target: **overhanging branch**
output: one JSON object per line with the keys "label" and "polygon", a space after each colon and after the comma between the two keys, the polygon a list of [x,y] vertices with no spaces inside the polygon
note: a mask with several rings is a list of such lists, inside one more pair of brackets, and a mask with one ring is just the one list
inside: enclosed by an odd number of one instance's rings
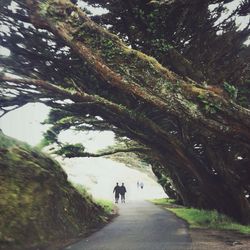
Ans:
{"label": "overhanging branch", "polygon": [[[56,1],[50,0],[46,2],[46,9],[42,3],[29,0],[26,1],[33,11],[29,14],[33,17],[34,26],[49,28],[55,35],[60,37],[68,45],[88,64],[95,75],[108,85],[110,85],[136,98],[139,102],[141,101],[158,109],[166,115],[171,115],[178,118],[184,123],[188,122],[190,126],[197,126],[199,123],[201,131],[209,130],[217,136],[238,136],[243,141],[249,140],[250,112],[243,109],[224,97],[193,82],[190,84],[158,63],[155,59],[135,50],[131,50],[126,46],[115,36],[110,33],[106,30],[99,27],[78,8],[69,1]],[[215,108],[216,112],[209,114],[205,107],[206,103]],[[241,120],[240,124],[236,122],[237,118]],[[237,117],[235,117],[236,113],[232,109],[237,110]],[[41,15],[41,8],[45,8],[44,10]],[[81,24],[76,27],[75,22]],[[201,95],[204,100],[199,100]]]}
{"label": "overhanging branch", "polygon": [[149,149],[144,147],[133,147],[129,148],[117,149],[101,152],[102,153],[98,153],[80,152],[76,153],[72,152],[68,152],[63,155],[68,158],[81,157],[100,157],[109,155],[113,155],[114,154],[124,152],[122,153],[132,152],[136,152],[145,153],[149,152]]}

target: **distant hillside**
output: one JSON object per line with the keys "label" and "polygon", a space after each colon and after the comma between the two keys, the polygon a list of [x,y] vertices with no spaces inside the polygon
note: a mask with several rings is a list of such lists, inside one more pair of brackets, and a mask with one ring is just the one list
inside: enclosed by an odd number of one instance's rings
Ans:
{"label": "distant hillside", "polygon": [[94,226],[102,222],[105,217],[105,213],[103,209],[92,201],[88,196],[84,197],[67,181],[67,176],[58,163],[47,156],[23,143],[6,136],[0,131],[0,234],[0,249],[45,249],[53,242],[77,237],[87,232]]}

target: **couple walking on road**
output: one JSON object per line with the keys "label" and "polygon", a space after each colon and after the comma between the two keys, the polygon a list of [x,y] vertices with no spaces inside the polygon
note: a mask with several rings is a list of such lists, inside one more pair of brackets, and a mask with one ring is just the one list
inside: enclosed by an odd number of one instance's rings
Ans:
{"label": "couple walking on road", "polygon": [[116,183],[116,186],[114,188],[113,193],[115,193],[115,203],[118,203],[120,195],[121,195],[121,203],[125,203],[125,194],[127,191],[126,192],[126,187],[125,187],[123,182],[121,187],[120,185],[119,187],[119,183]]}

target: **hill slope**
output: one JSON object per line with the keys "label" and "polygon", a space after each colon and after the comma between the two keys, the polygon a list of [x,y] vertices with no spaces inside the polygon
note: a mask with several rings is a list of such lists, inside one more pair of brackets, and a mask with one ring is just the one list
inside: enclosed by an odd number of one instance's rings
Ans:
{"label": "hill slope", "polygon": [[87,232],[92,227],[102,222],[105,214],[103,209],[92,201],[89,197],[85,197],[78,193],[72,185],[67,180],[67,176],[61,168],[59,164],[47,156],[23,143],[6,136],[0,131],[0,231],[0,249],[27,249],[37,246],[45,246],[56,240],[76,237]]}

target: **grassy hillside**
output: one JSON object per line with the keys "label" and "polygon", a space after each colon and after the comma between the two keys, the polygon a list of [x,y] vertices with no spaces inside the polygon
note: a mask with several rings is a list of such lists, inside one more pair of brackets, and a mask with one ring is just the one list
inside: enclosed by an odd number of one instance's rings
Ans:
{"label": "grassy hillside", "polygon": [[93,227],[104,221],[106,214],[102,207],[94,203],[90,197],[79,193],[67,180],[67,176],[61,168],[59,164],[47,156],[23,143],[6,136],[0,131],[0,232],[0,249],[28,249],[35,247],[34,249],[44,249],[35,246],[47,246],[52,242],[62,239],[74,238],[87,232]]}

